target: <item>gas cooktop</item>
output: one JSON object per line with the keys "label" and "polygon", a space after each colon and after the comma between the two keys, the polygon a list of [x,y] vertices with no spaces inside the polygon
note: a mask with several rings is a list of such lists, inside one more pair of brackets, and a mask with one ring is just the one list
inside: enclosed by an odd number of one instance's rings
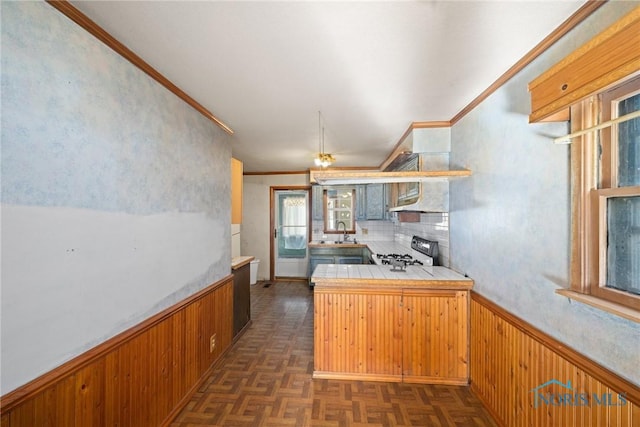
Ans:
{"label": "gas cooktop", "polygon": [[438,265],[438,242],[422,238],[418,236],[413,236],[411,244],[412,253],[389,253],[385,254],[381,253],[375,254],[380,264],[393,266],[392,271],[404,271],[407,266],[414,265],[420,266],[427,265]]}
{"label": "gas cooktop", "polygon": [[397,264],[403,264],[404,266],[411,265],[425,265],[422,261],[415,259],[412,255],[408,254],[396,254],[393,253],[389,254],[376,254],[377,258],[380,259],[383,265],[393,265],[395,260]]}

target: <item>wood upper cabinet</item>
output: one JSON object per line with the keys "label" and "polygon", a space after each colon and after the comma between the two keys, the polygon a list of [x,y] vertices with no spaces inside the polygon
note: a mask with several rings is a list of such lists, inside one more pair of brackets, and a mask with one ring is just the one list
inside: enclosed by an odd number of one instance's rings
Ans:
{"label": "wood upper cabinet", "polygon": [[443,384],[468,384],[468,299],[469,291],[462,290],[353,288],[355,287],[337,289],[315,288],[314,293],[314,378],[351,379]]}
{"label": "wood upper cabinet", "polygon": [[385,188],[385,184],[375,183],[373,184],[366,184],[356,185],[356,220],[360,221],[369,220],[385,220],[387,204],[385,199],[386,193]]}
{"label": "wood upper cabinet", "polygon": [[323,221],[324,217],[324,200],[323,187],[319,185],[312,185],[312,219],[318,221]]}
{"label": "wood upper cabinet", "polygon": [[386,189],[385,184],[366,184],[366,205],[365,216],[367,220],[381,220],[386,219],[385,217],[387,212],[386,193]]}
{"label": "wood upper cabinet", "polygon": [[243,186],[243,166],[242,162],[233,158],[231,160],[231,224],[242,224],[242,208]]}

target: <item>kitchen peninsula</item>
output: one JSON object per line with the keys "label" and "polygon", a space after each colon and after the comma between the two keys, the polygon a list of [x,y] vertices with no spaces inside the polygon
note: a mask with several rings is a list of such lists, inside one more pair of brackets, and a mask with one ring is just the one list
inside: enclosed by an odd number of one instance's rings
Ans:
{"label": "kitchen peninsula", "polygon": [[445,267],[411,265],[395,272],[390,265],[350,265],[322,264],[313,271],[314,295],[314,378],[350,379],[441,384],[468,384],[469,293],[474,281]]}

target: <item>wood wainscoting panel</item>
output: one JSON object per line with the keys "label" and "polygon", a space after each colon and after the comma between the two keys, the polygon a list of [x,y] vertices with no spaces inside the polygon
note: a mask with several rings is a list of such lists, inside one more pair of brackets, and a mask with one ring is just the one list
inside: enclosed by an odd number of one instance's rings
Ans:
{"label": "wood wainscoting panel", "polygon": [[314,291],[314,378],[461,385],[467,385],[469,380],[469,319],[469,291],[465,289],[437,289],[350,285],[338,286],[317,282]]}
{"label": "wood wainscoting panel", "polygon": [[324,290],[317,287],[314,291],[314,308],[316,321],[314,325],[314,378],[352,379],[356,377],[362,379],[400,382],[402,378],[402,333],[400,305],[401,289],[387,290],[360,288],[348,288],[336,293],[333,289]]}
{"label": "wood wainscoting panel", "polygon": [[403,381],[436,384],[453,384],[464,385],[468,384],[468,295],[469,291],[404,289],[402,301],[403,311],[403,340],[404,345],[403,358]]}
{"label": "wood wainscoting panel", "polygon": [[623,379],[518,318],[476,293],[472,293],[471,310],[470,376],[472,389],[500,425],[510,426],[614,427],[631,427],[640,425],[640,387]]}
{"label": "wood wainscoting panel", "polygon": [[[168,424],[188,400],[197,385],[202,381],[213,364],[232,343],[233,307],[233,285],[231,275],[115,337],[18,389],[2,397],[1,427],[87,426],[152,427]],[[210,337],[216,334],[216,347],[210,352]]]}

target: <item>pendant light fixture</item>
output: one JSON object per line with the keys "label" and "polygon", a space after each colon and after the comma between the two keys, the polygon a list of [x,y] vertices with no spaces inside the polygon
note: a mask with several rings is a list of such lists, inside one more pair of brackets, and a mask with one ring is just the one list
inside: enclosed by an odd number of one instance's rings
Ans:
{"label": "pendant light fixture", "polygon": [[323,168],[330,166],[336,159],[330,154],[324,152],[324,126],[322,126],[321,113],[322,112],[318,111],[318,115],[319,119],[318,118],[319,128],[319,151],[317,156],[314,160],[316,166]]}

